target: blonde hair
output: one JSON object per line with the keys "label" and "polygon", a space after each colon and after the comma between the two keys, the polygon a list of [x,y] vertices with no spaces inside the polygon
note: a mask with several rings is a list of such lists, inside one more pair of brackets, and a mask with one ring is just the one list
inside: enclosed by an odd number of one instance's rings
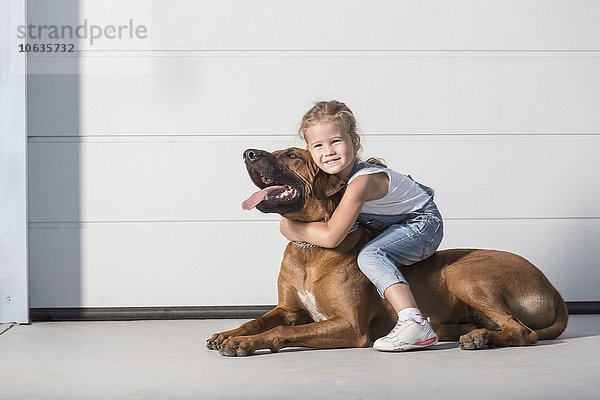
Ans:
{"label": "blonde hair", "polygon": [[[358,156],[362,149],[360,135],[358,131],[356,119],[353,113],[345,103],[335,100],[323,101],[316,102],[314,106],[306,112],[302,119],[298,134],[299,137],[306,142],[305,133],[308,128],[316,124],[324,122],[336,122],[340,124],[343,132],[348,134],[356,148],[355,155],[360,159]],[[375,157],[370,157],[366,162],[372,164],[379,165],[385,167],[387,166],[383,160]]]}

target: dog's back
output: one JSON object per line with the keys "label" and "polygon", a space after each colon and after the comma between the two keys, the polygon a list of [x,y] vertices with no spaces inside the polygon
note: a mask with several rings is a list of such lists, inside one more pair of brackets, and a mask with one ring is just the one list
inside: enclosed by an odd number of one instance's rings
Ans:
{"label": "dog's back", "polygon": [[[541,271],[524,258],[512,253],[501,251],[477,249],[452,249],[439,251],[429,258],[411,266],[399,267],[410,284],[415,298],[424,314],[431,316],[434,327],[459,321],[463,322],[466,334],[472,323],[476,328],[491,329],[500,329],[497,323],[492,320],[487,308],[491,308],[494,314],[500,310],[510,315],[537,333],[539,339],[552,339],[560,335],[566,327],[568,314],[564,300]],[[457,340],[456,335],[452,335],[448,340]]]}

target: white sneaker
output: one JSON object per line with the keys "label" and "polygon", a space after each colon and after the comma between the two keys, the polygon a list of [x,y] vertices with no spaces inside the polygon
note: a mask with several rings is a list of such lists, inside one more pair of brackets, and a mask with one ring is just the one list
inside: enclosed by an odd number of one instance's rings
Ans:
{"label": "white sneaker", "polygon": [[418,323],[408,316],[403,319],[399,319],[396,325],[388,335],[378,339],[374,343],[373,348],[380,351],[403,351],[423,348],[435,345],[439,340],[430,323],[429,318],[421,323]]}

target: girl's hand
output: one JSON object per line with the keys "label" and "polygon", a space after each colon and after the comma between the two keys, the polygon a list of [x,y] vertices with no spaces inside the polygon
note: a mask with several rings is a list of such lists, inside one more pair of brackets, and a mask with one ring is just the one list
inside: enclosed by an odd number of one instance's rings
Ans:
{"label": "girl's hand", "polygon": [[301,238],[294,232],[299,229],[300,225],[305,224],[304,222],[296,221],[288,219],[289,218],[282,217],[280,224],[280,231],[282,235],[291,241],[301,241]]}

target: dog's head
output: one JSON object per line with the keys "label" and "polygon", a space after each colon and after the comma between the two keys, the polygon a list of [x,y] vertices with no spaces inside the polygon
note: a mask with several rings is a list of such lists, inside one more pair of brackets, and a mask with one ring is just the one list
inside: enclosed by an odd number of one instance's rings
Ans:
{"label": "dog's head", "polygon": [[271,153],[261,150],[249,149],[244,152],[244,160],[249,174],[254,184],[262,190],[251,195],[241,206],[245,209],[250,209],[255,207],[264,213],[277,213],[289,218],[302,221],[309,221],[328,220],[339,202],[345,185],[343,181],[332,175],[328,175],[318,168],[307,150],[293,147],[287,149],[275,151]]}

